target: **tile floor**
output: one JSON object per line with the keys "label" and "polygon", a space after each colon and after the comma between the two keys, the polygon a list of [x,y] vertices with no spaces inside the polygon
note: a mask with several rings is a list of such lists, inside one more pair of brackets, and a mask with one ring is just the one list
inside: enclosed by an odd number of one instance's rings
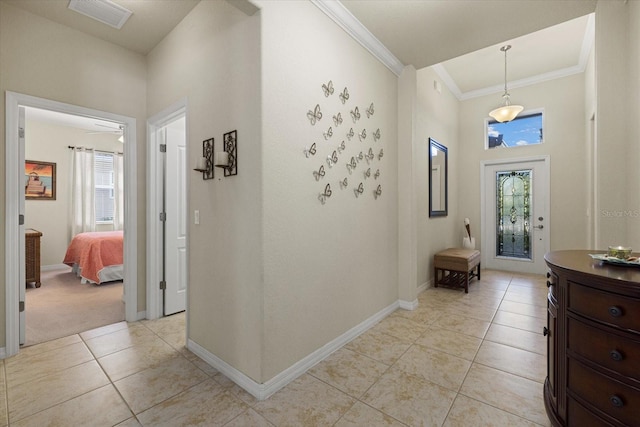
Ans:
{"label": "tile floor", "polygon": [[155,321],[144,321],[128,324],[124,322],[22,349],[18,355],[0,362],[0,425],[21,426],[183,426],[190,425],[239,427],[253,426],[549,426],[543,405],[542,391],[546,368],[546,341],[541,332],[546,322],[546,289],[544,277],[483,270],[481,282],[474,281],[468,293],[449,289],[429,289],[419,295],[419,307],[413,311],[398,310],[265,401],[258,401],[184,348],[184,313]]}

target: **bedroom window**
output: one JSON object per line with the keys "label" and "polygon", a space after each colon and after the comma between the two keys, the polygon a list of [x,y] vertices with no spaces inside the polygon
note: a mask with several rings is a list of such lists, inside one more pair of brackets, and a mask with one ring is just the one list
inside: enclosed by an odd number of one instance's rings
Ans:
{"label": "bedroom window", "polygon": [[95,207],[96,223],[101,224],[109,224],[113,223],[114,217],[114,154],[95,151],[94,156],[95,186]]}

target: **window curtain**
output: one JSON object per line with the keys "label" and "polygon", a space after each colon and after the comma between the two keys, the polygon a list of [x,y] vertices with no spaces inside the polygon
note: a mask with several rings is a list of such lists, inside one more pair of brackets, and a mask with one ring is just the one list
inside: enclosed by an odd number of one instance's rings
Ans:
{"label": "window curtain", "polygon": [[113,158],[114,178],[114,230],[122,230],[124,226],[124,176],[123,169],[124,171],[123,153],[116,153]]}
{"label": "window curtain", "polygon": [[75,147],[72,151],[71,170],[72,174],[71,179],[71,238],[77,234],[83,232],[96,231],[95,214],[94,164],[94,159],[93,150],[88,150],[82,147]]}

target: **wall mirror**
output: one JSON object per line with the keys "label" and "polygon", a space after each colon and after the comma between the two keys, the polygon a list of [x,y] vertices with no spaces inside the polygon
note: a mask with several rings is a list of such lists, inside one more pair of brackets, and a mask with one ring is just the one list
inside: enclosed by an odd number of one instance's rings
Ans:
{"label": "wall mirror", "polygon": [[440,216],[447,216],[448,212],[448,151],[446,147],[429,137],[429,169],[430,173],[429,184],[429,217]]}

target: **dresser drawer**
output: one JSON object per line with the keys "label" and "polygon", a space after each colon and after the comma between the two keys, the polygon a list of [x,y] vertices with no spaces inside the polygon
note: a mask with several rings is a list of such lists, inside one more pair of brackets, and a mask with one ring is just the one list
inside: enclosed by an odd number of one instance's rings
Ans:
{"label": "dresser drawer", "polygon": [[640,341],[636,341],[624,338],[607,332],[601,329],[590,326],[573,318],[569,318],[567,329],[568,348],[574,352],[598,364],[611,370],[640,381]]}
{"label": "dresser drawer", "polygon": [[568,421],[568,425],[575,426],[604,427],[613,427],[613,424],[606,422],[587,409],[572,398],[568,398],[567,403]]}
{"label": "dresser drawer", "polygon": [[585,366],[574,359],[568,358],[568,389],[573,393],[603,412],[627,425],[637,425],[640,418],[640,390],[636,389],[605,376]]}
{"label": "dresser drawer", "polygon": [[625,329],[640,332],[640,300],[633,298],[604,292],[568,281],[568,309],[572,312]]}

